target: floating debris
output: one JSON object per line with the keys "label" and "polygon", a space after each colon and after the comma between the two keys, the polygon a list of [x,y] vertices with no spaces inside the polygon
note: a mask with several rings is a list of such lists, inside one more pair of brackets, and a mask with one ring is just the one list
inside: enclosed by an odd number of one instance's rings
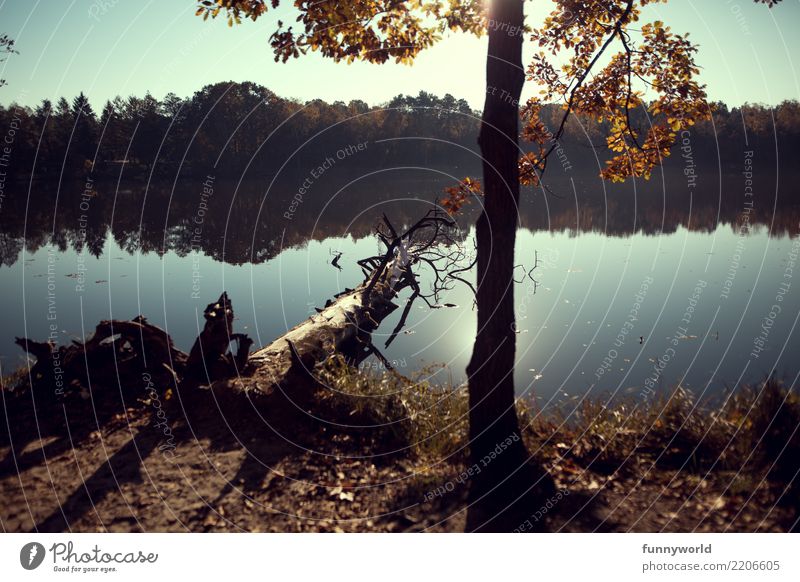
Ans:
{"label": "floating debris", "polygon": [[342,267],[340,266],[339,261],[341,258],[343,254],[341,251],[337,251],[334,257],[330,263],[331,265],[341,271]]}

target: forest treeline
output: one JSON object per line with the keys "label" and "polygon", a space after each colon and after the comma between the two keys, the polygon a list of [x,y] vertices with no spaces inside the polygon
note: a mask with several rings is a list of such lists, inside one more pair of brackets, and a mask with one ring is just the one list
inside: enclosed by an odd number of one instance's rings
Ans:
{"label": "forest treeline", "polygon": [[[203,199],[203,178],[193,177],[138,184],[97,183],[87,202],[84,183],[68,183],[56,188],[48,182],[18,183],[14,193],[6,197],[0,210],[0,265],[13,266],[25,251],[30,254],[47,247],[101,257],[112,240],[124,253],[138,254],[175,252],[181,258],[195,251],[230,264],[257,264],[271,260],[287,248],[301,248],[310,242],[341,238],[359,239],[374,237],[375,225],[385,212],[399,229],[408,227],[425,214],[448,180],[443,175],[436,181],[424,170],[401,170],[390,174],[369,172],[354,184],[347,168],[335,167],[326,173],[324,187],[310,189],[301,209],[288,220],[284,214],[294,200],[297,184],[292,176],[265,191],[265,180],[220,179],[214,181],[214,191],[201,218],[198,214]],[[607,184],[602,188],[598,177],[587,179],[562,178],[550,182],[551,193],[527,192],[520,207],[520,226],[534,232],[602,233],[607,236],[627,237],[639,233],[657,236],[676,232],[680,227],[692,232],[713,232],[722,223],[732,232],[741,233],[741,217],[745,201],[741,174],[732,172],[721,177],[709,172],[699,174],[697,189],[689,189],[681,171],[672,171],[663,180],[653,179],[634,188],[627,184]],[[794,177],[787,175],[781,184],[766,168],[758,176],[757,203],[748,212],[747,231],[766,232],[775,237],[797,236],[800,214]],[[478,204],[469,204],[455,217],[466,236],[477,218]],[[578,197],[568,195],[576,188]]]}
{"label": "forest treeline", "polygon": [[[416,96],[399,95],[383,105],[371,106],[360,100],[328,103],[320,99],[304,102],[280,97],[267,88],[251,82],[212,84],[185,99],[171,93],[160,100],[151,95],[114,98],[97,108],[82,93],[70,100],[62,96],[56,103],[46,100],[34,108],[12,104],[0,107],[0,126],[5,136],[2,165],[8,175],[46,179],[83,177],[90,171],[97,176],[118,176],[123,167],[126,178],[190,175],[260,175],[277,171],[306,171],[351,145],[368,143],[349,164],[411,163],[429,166],[475,164],[480,113],[472,110],[466,101],[447,94],[442,98],[423,91]],[[755,104],[732,108],[715,102],[713,118],[692,128],[690,141],[698,156],[716,164],[717,157],[732,164],[740,160],[743,149],[759,149],[765,156],[792,155],[800,146],[800,103],[787,100],[773,108]],[[573,168],[585,162],[594,168],[605,155],[603,123],[577,118],[568,124],[560,143],[568,154]],[[553,130],[557,129],[563,109],[552,104],[542,109],[543,122]],[[640,111],[633,123],[643,127],[648,123]]]}

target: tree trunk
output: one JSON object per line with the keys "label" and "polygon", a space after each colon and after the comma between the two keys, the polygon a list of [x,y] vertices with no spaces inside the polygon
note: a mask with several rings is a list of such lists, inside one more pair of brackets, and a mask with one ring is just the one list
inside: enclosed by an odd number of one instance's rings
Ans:
{"label": "tree trunk", "polygon": [[528,519],[541,505],[553,486],[549,476],[532,462],[522,439],[516,414],[513,376],[516,339],[514,309],[513,269],[519,198],[518,145],[518,108],[524,77],[521,59],[522,50],[523,0],[493,0],[490,10],[489,45],[487,63],[487,91],[479,139],[483,159],[484,209],[476,225],[478,286],[477,291],[478,329],[472,356],[468,366],[470,409],[470,443],[471,465],[477,465],[480,470],[471,482],[467,531],[512,531]]}
{"label": "tree trunk", "polygon": [[370,335],[397,306],[393,301],[402,285],[397,276],[397,272],[409,266],[409,257],[401,253],[394,258],[385,262],[356,289],[347,289],[315,314],[266,346],[249,355],[249,363],[253,369],[252,375],[245,378],[232,378],[211,384],[217,397],[241,401],[243,396],[252,401],[258,401],[279,392],[288,398],[302,402],[318,384],[312,374],[314,367],[335,353],[346,356],[352,363],[358,363],[371,354],[384,358],[372,344]]}
{"label": "tree trunk", "polygon": [[396,293],[387,282],[381,281],[365,296],[366,283],[341,295],[310,318],[302,322],[274,341],[250,355],[249,360],[254,369],[253,375],[243,379],[235,378],[213,384],[214,393],[236,396],[245,392],[251,399],[268,396],[287,387],[301,399],[304,387],[312,387],[315,383],[312,377],[313,368],[332,354],[342,354],[357,362],[370,354],[369,336],[397,306],[393,301]]}

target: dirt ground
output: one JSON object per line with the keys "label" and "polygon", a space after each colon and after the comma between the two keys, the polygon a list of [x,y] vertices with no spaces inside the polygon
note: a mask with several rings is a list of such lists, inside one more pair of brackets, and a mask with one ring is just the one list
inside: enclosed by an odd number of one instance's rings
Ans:
{"label": "dirt ground", "polygon": [[[466,488],[459,476],[464,467],[458,461],[430,462],[391,449],[359,433],[339,432],[297,420],[303,413],[281,404],[269,413],[225,409],[208,393],[190,406],[185,403],[131,403],[102,406],[89,400],[37,410],[8,403],[3,409],[0,448],[0,525],[5,532],[186,531],[274,532],[463,531],[466,511]],[[545,519],[551,531],[788,531],[797,519],[796,505],[781,487],[766,481],[724,472],[692,472],[664,469],[641,457],[611,471],[588,469],[572,459],[559,456],[557,447],[540,453],[560,492],[534,516],[520,516],[520,531],[535,521]]]}

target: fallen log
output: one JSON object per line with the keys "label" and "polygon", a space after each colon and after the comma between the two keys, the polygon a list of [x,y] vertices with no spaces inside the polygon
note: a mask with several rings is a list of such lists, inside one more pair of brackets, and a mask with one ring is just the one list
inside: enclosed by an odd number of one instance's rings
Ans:
{"label": "fallen log", "polygon": [[[343,356],[351,363],[356,365],[372,354],[382,357],[372,343],[370,337],[384,319],[399,307],[394,302],[400,287],[386,276],[374,282],[370,280],[331,301],[306,320],[297,325],[269,344],[251,354],[248,360],[253,373],[247,376],[221,380],[212,385],[213,391],[220,396],[243,395],[255,400],[289,389],[301,398],[303,389],[315,385],[313,371],[316,366],[336,354]],[[392,269],[387,269],[387,273],[394,273]],[[369,294],[364,293],[370,285]]]}
{"label": "fallen log", "polygon": [[[384,228],[376,232],[387,249],[384,254],[359,261],[366,274],[365,280],[354,289],[345,289],[307,319],[268,345],[250,354],[251,339],[246,335],[233,333],[233,310],[226,292],[204,310],[205,326],[188,355],[175,348],[169,335],[140,316],[131,321],[105,321],[98,325],[92,338],[86,342],[61,347],[20,338],[16,342],[38,359],[33,369],[33,384],[53,384],[52,353],[65,365],[64,381],[74,389],[83,389],[93,384],[119,386],[140,394],[142,373],[158,376],[157,383],[165,389],[173,386],[190,401],[192,392],[202,386],[210,386],[214,395],[262,398],[291,388],[299,398],[303,387],[316,386],[313,374],[315,367],[335,354],[343,356],[350,363],[356,365],[371,355],[378,357],[389,368],[389,364],[371,340],[371,335],[385,318],[399,307],[394,302],[401,288],[411,287],[414,291],[392,336],[405,324],[412,301],[419,297],[431,306],[429,299],[446,287],[447,275],[465,270],[453,268],[462,253],[441,252],[437,246],[453,244],[453,222],[432,211],[399,235],[384,215]],[[433,293],[426,295],[421,292],[412,269],[415,264],[425,264],[433,269],[436,276]],[[229,347],[234,340],[238,346],[236,353],[231,353]]]}
{"label": "fallen log", "polygon": [[346,289],[327,302],[323,308],[315,308],[316,313],[266,346],[254,352],[249,360],[253,374],[219,381],[212,385],[213,392],[221,398],[234,395],[257,400],[280,391],[292,400],[303,400],[304,390],[315,387],[314,368],[334,355],[343,356],[351,365],[356,365],[371,355],[378,357],[388,368],[392,367],[372,342],[371,335],[388,315],[399,307],[394,301],[402,288],[411,287],[416,291],[409,300],[398,328],[404,325],[411,303],[419,297],[426,301],[437,293],[438,289],[428,296],[421,293],[411,266],[424,262],[436,271],[436,281],[444,289],[445,275],[462,256],[460,250],[452,255],[435,250],[440,244],[453,244],[452,231],[456,223],[434,211],[428,214],[399,235],[385,215],[377,233],[386,248],[385,254],[357,261],[367,278],[354,289]]}

